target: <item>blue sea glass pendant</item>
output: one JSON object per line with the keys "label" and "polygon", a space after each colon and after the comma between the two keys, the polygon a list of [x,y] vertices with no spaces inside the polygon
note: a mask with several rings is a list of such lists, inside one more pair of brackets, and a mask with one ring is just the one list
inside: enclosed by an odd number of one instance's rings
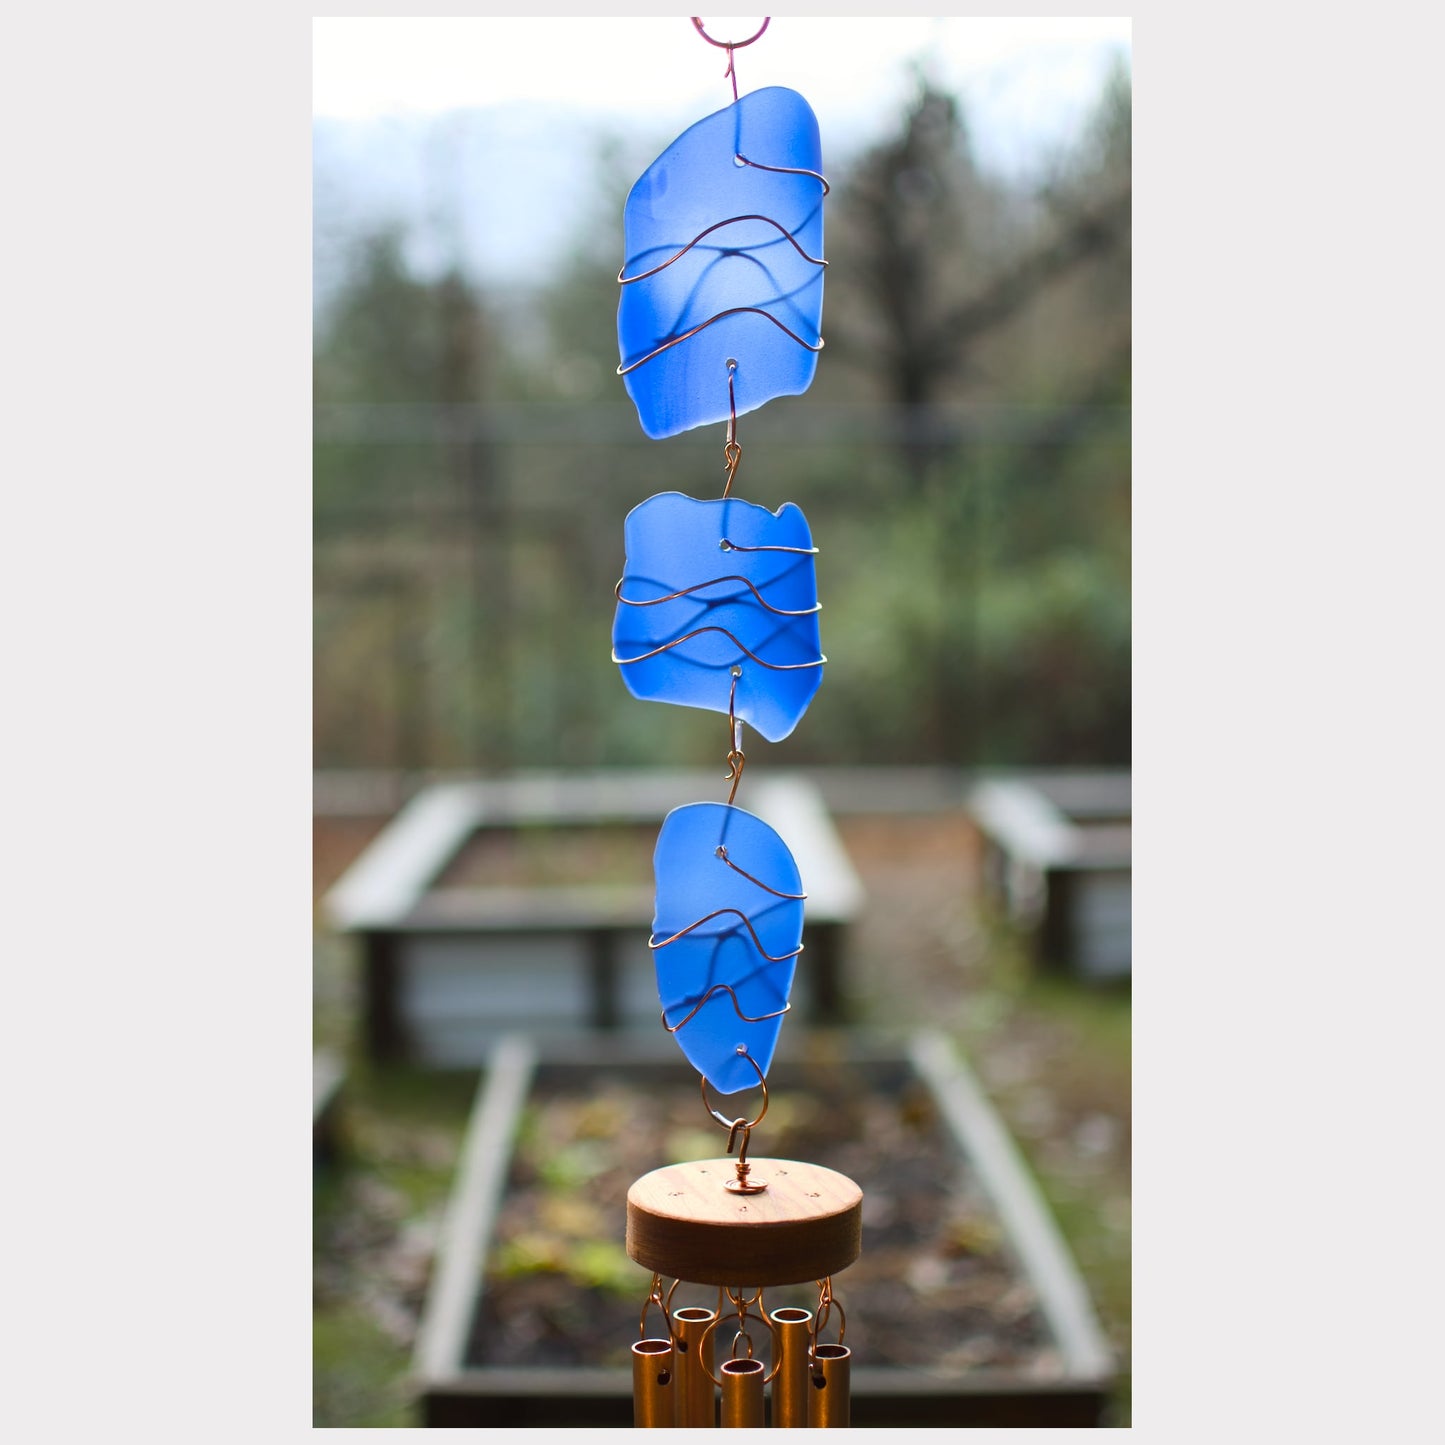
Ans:
{"label": "blue sea glass pendant", "polygon": [[664,438],[729,417],[728,362],[736,361],[734,407],[739,416],[779,396],[803,393],[813,381],[820,335],[823,288],[823,183],[818,123],[805,99],[792,90],[773,86],[752,92],[694,125],[670,145],[635,183],[625,204],[623,285],[618,314],[620,370],[648,437]]}
{"label": "blue sea glass pendant", "polygon": [[625,526],[626,559],[613,628],[613,656],[631,693],[637,698],[730,712],[773,742],[788,736],[802,717],[821,682],[822,670],[814,550],[805,515],[790,502],[775,512],[739,498],[700,500],[672,492],[653,496],[629,512]]}
{"label": "blue sea glass pendant", "polygon": [[804,898],[797,866],[787,846],[769,825],[739,807],[699,801],[668,813],[655,848],[656,903],[651,941],[663,1019],[689,1061],[720,1095],[756,1086],[770,1066],[802,946]]}

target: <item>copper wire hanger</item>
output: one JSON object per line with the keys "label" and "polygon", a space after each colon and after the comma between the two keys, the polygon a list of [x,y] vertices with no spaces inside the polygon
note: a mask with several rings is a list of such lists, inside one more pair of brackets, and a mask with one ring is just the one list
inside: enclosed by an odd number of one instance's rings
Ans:
{"label": "copper wire hanger", "polygon": [[700,36],[711,45],[728,51],[728,64],[723,77],[731,79],[734,101],[738,100],[737,80],[734,59],[735,49],[743,48],[759,39],[769,26],[771,17],[764,17],[762,25],[752,36],[740,41],[719,41],[708,35],[700,17],[690,17],[695,28]]}

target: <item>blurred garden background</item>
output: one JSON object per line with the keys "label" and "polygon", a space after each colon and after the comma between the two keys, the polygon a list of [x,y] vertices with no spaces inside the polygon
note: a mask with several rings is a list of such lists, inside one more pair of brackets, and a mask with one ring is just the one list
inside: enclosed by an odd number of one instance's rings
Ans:
{"label": "blurred garden background", "polygon": [[[1109,1424],[1129,1424],[1130,1013],[1128,977],[1086,978],[1041,947],[1034,927],[988,886],[987,831],[969,802],[994,778],[1126,777],[1130,765],[1131,77],[1126,26],[1065,127],[1026,158],[989,130],[989,93],[952,80],[940,34],[894,68],[893,106],[858,123],[836,150],[825,121],[827,275],[820,363],[811,390],[738,418],[742,456],[733,495],[803,508],[819,548],[825,681],[800,727],[780,745],[750,738],[748,777],[791,769],[818,780],[869,900],[849,946],[848,1005],[854,1023],[889,1029],[924,1021],[947,1030],[971,1059],[1054,1210],[1121,1366]],[[718,496],[724,475],[722,427],[650,442],[615,374],[622,205],[631,182],[676,133],[629,71],[628,52],[589,53],[634,100],[635,121],[524,131],[521,111],[502,125],[479,92],[472,110],[314,121],[314,674],[316,1045],[333,1066],[340,1142],[315,1176],[315,1425],[414,1424],[406,1370],[476,1074],[379,1065],[362,1046],[357,950],[328,926],[322,898],[420,787],[435,779],[665,766],[715,769],[723,798],[724,723],[706,713],[635,702],[608,655],[624,516],[656,491]],[[515,225],[520,136],[581,163],[555,173],[567,203],[537,220],[539,265],[480,257],[478,231]],[[681,19],[617,22],[682,30],[680,54],[713,89],[696,119],[730,99],[720,60]],[[1047,103],[1046,39],[1008,60]],[[761,85],[770,32],[737,57],[740,91]],[[812,76],[802,67],[776,80],[809,95]],[[967,21],[952,21],[948,46],[968,45]],[[794,19],[777,29],[845,23]]]}

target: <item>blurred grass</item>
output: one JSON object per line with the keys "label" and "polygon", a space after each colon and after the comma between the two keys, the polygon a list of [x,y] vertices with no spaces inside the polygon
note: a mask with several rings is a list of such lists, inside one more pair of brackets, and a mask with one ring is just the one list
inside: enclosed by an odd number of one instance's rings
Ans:
{"label": "blurred grass", "polygon": [[[1030,963],[1024,939],[996,922],[989,928],[990,946],[984,953],[979,982],[992,995],[977,1024],[961,1028],[958,1041],[965,1052],[985,1065],[999,1050],[1024,1041],[1034,1045],[1028,1076],[984,1084],[1034,1176],[1084,1280],[1101,1325],[1117,1356],[1119,1374],[1107,1426],[1131,1426],[1130,1346],[1132,1317],[1131,1176],[1132,999],[1129,983],[1105,985],[1038,970]],[[1082,1149],[1091,1120],[1121,1120],[1123,1137],[1103,1140],[1114,1147]],[[1058,1119],[1052,1127],[1041,1127],[1035,1110],[1040,1094],[1058,1103]]]}
{"label": "blurred grass", "polygon": [[[409,1377],[412,1354],[410,1327],[428,1278],[430,1258],[454,1178],[455,1165],[478,1082],[476,1071],[434,1072],[398,1067],[379,1069],[353,1054],[347,1060],[340,1156],[316,1169],[313,1180],[313,1427],[413,1427],[419,1424],[412,1404]],[[325,1031],[335,1039],[334,1020]]]}

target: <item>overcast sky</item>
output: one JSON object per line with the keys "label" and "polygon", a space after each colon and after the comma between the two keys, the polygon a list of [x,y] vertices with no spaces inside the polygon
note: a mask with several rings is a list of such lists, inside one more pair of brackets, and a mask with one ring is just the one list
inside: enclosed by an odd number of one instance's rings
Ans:
{"label": "overcast sky", "polygon": [[[706,45],[687,18],[585,18],[315,18],[313,22],[313,114],[337,119],[426,114],[524,101],[564,105],[660,129],[680,129],[732,100],[724,51]],[[909,90],[909,62],[922,61],[940,84],[964,96],[987,158],[1002,166],[1027,166],[1038,152],[1063,142],[1088,110],[1113,64],[1131,54],[1130,18],[828,18],[775,16],[757,42],[736,52],[740,93],[783,84],[804,94],[818,116],[826,152],[867,139],[900,110]],[[762,17],[705,21],[709,33],[721,39],[745,38],[759,27]]]}

